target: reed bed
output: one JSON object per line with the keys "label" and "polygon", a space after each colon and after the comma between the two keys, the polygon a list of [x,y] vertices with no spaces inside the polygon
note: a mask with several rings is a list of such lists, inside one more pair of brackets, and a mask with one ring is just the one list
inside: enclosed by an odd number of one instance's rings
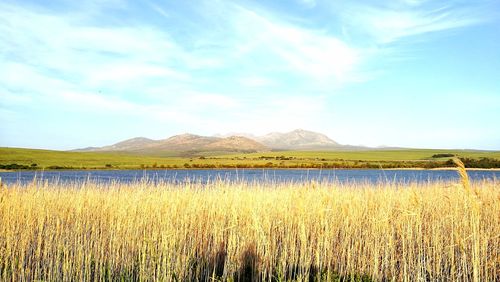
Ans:
{"label": "reed bed", "polygon": [[139,281],[291,281],[421,281],[425,280],[470,281],[500,281],[500,184],[492,180],[468,184],[436,182],[432,183],[392,184],[289,183],[273,184],[217,181],[209,184],[191,183],[180,184],[139,182],[130,184],[103,184],[88,182],[58,184],[37,181],[26,185],[4,185],[0,190],[0,279],[4,281],[31,281],[35,280],[58,281],[130,280]]}

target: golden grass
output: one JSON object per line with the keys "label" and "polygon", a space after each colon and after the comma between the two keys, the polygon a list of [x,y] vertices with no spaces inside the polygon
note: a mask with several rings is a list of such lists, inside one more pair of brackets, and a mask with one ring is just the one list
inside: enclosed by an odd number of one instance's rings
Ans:
{"label": "golden grass", "polygon": [[190,280],[258,280],[275,281],[298,280],[384,280],[407,281],[431,280],[470,281],[498,281],[500,277],[500,186],[492,180],[470,184],[471,193],[456,183],[396,184],[366,185],[360,184],[344,185],[332,183],[282,184],[254,184],[217,182],[204,186],[200,184],[185,184],[181,186],[165,183],[108,184],[80,183],[54,185],[35,182],[25,186],[11,185],[0,188],[0,279],[12,281],[149,280],[183,281]]}
{"label": "golden grass", "polygon": [[470,189],[470,182],[464,163],[458,158],[453,158],[453,162],[457,165],[457,171],[460,177],[460,179],[464,189],[466,189],[469,193]]}

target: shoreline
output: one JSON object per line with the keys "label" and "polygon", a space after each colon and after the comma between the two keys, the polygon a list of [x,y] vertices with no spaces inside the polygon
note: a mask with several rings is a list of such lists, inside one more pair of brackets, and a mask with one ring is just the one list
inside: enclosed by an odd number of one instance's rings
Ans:
{"label": "shoreline", "polygon": [[[441,170],[445,171],[450,170],[457,170],[457,168],[455,167],[449,167],[429,168],[421,168],[415,167],[417,168],[394,168],[380,169],[383,170],[435,170],[439,171]],[[500,171],[500,168],[466,168],[467,171]]]}
{"label": "shoreline", "polygon": [[[33,172],[56,171],[114,171],[137,170],[145,171],[148,170],[154,171],[175,170],[384,170],[388,171],[397,170],[416,170],[414,171],[426,170],[433,171],[431,170],[440,171],[454,171],[458,169],[455,167],[423,168],[422,167],[406,168],[313,168],[315,167],[309,168],[306,167],[302,168],[274,167],[258,168],[248,167],[250,168],[220,167],[218,168],[141,168],[84,168],[86,169],[78,168],[54,169],[28,169],[10,170],[0,169],[0,173],[13,172]],[[500,168],[466,168],[467,171],[500,171]]]}

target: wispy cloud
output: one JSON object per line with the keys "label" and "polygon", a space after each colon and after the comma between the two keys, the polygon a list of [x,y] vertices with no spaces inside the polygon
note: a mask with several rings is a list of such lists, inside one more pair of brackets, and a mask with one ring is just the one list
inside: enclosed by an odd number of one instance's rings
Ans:
{"label": "wispy cloud", "polygon": [[241,85],[245,87],[264,87],[273,85],[274,83],[271,79],[261,76],[244,76],[246,77],[241,77],[239,80]]}
{"label": "wispy cloud", "polygon": [[139,76],[157,76],[161,72],[164,76],[177,75],[174,71],[167,70],[168,63],[158,68],[158,64],[166,62],[180,52],[168,39],[164,34],[156,32],[153,28],[142,26],[132,27],[95,27],[87,25],[79,21],[82,16],[53,14],[30,10],[25,8],[3,5],[1,14],[4,22],[0,27],[3,53],[11,55],[2,59],[34,66],[47,76],[65,77],[71,81],[95,80],[96,73],[107,68],[116,68],[121,65],[124,83],[130,79],[126,72]]}
{"label": "wispy cloud", "polygon": [[[235,26],[240,38],[240,53],[248,56],[257,53],[275,57],[282,66],[282,71],[294,72],[300,75],[304,75],[309,79],[314,79],[319,81],[340,82],[354,69],[359,60],[358,51],[341,40],[325,33],[320,30],[312,30],[284,24],[259,15],[256,12],[240,8],[235,15],[237,19]],[[276,65],[276,59],[269,62]]]}
{"label": "wispy cloud", "polygon": [[[136,24],[105,24],[95,25],[95,13],[78,12],[62,13],[42,8],[2,3],[0,13],[4,22],[0,26],[0,41],[3,55],[2,62],[4,75],[0,80],[2,84],[17,90],[27,88],[29,92],[38,95],[56,95],[60,92],[68,100],[68,93],[80,93],[79,100],[88,94],[90,100],[97,101],[93,95],[120,97],[124,100],[139,100],[134,96],[155,97],[160,100],[176,100],[172,97],[181,95],[190,97],[193,92],[200,102],[218,101],[222,103],[230,98],[214,100],[212,93],[201,98],[201,88],[213,86],[218,81],[235,81],[216,95],[225,96],[242,86],[251,88],[288,83],[290,75],[295,78],[296,83],[308,85],[320,82],[337,84],[343,82],[359,61],[357,51],[338,39],[320,30],[311,30],[287,23],[271,16],[265,17],[248,8],[232,4],[216,4],[221,17],[209,20],[208,25],[228,27],[215,34],[198,26],[193,32],[200,36],[195,39],[183,37],[152,25]],[[167,17],[168,11],[153,3],[152,8],[163,17]],[[27,77],[30,81],[29,86],[23,83]]]}
{"label": "wispy cloud", "polygon": [[364,36],[370,36],[375,43],[380,44],[387,44],[407,37],[426,34],[434,32],[445,31],[480,24],[492,19],[488,13],[489,5],[489,1],[480,1],[471,5],[460,5],[458,8],[453,2],[447,1],[441,2],[410,0],[402,0],[402,1],[371,3],[353,2],[342,8],[334,7],[333,9],[340,13],[344,23],[351,30],[355,33],[359,33]]}
{"label": "wispy cloud", "polygon": [[[147,132],[154,132],[153,127],[162,128],[161,135],[187,130],[203,133],[230,131],[252,131],[256,133],[300,127],[322,130],[330,127],[331,99],[345,87],[375,79],[384,68],[383,62],[401,47],[397,43],[409,39],[480,24],[491,19],[490,2],[456,5],[451,1],[442,2],[411,0],[373,2],[369,1],[345,1],[341,2],[298,0],[279,7],[274,3],[207,1],[192,2],[174,1],[162,2],[150,1],[138,10],[135,2],[122,0],[98,0],[79,2],[63,0],[52,5],[28,4],[11,1],[0,3],[0,119],[33,115],[35,109],[39,115],[63,115],[70,110],[83,116],[102,115],[115,123],[139,120],[151,124]],[[8,130],[15,131],[22,127],[11,125]]]}

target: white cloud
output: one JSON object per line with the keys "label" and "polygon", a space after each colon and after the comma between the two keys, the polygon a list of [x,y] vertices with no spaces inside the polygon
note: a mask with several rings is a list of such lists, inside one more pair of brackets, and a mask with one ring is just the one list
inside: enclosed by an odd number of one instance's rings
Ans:
{"label": "white cloud", "polygon": [[248,105],[243,104],[240,108],[235,108],[226,114],[232,117],[222,120],[211,120],[213,132],[248,132],[259,135],[268,133],[274,131],[286,131],[298,128],[319,129],[328,127],[329,114],[324,97],[295,96],[291,97],[287,96],[274,96],[249,103]]}
{"label": "white cloud", "polygon": [[197,109],[204,109],[212,107],[218,109],[235,109],[239,107],[240,103],[236,99],[226,96],[217,94],[205,93],[192,93],[186,96],[180,97],[181,104],[187,105],[188,108],[192,109],[196,108]]}
{"label": "white cloud", "polygon": [[[344,23],[351,29],[357,32],[370,35],[376,43],[385,44],[399,40],[403,38],[417,35],[421,35],[433,32],[444,31],[477,24],[487,21],[489,17],[481,15],[481,8],[477,7],[450,8],[447,2],[430,4],[426,1],[407,0],[402,2],[407,5],[386,6],[354,3],[338,11],[342,18]],[[442,6],[435,6],[440,3]]]}
{"label": "white cloud", "polygon": [[274,84],[275,84],[274,81],[268,78],[259,76],[247,76],[239,79],[239,81],[242,86],[249,87],[261,87],[270,86]]}
{"label": "white cloud", "polygon": [[164,9],[158,5],[154,3],[147,1],[149,5],[150,5],[152,9],[156,11],[157,13],[166,18],[170,18],[171,17],[169,13]]}
{"label": "white cloud", "polygon": [[131,80],[151,76],[162,76],[166,78],[185,79],[189,77],[185,69],[173,69],[172,65],[181,63],[187,55],[184,50],[169,38],[166,33],[160,32],[151,27],[141,26],[126,27],[112,26],[94,27],[85,22],[85,14],[70,14],[66,15],[38,12],[25,8],[6,5],[1,5],[0,14],[4,22],[0,26],[0,45],[4,54],[11,54],[0,59],[9,62],[15,60],[19,63],[34,65],[46,75],[67,76],[73,80],[94,82],[99,81],[107,81],[127,83]]}
{"label": "white cloud", "polygon": [[234,9],[233,25],[236,30],[237,43],[235,55],[241,57],[245,56],[250,57],[254,56],[263,60],[271,59],[267,62],[258,61],[269,66],[275,71],[282,71],[294,74],[306,81],[312,79],[332,83],[342,83],[355,69],[360,62],[359,50],[350,46],[341,40],[320,30],[308,29],[284,23],[272,18],[271,16],[265,17],[245,8],[239,7]]}
{"label": "white cloud", "polygon": [[[233,5],[213,4],[220,5],[222,18],[212,20],[228,28],[221,35],[215,36],[203,33],[191,45],[197,47],[188,49],[172,38],[168,31],[149,26],[139,25],[118,26],[114,25],[94,26],[90,24],[92,15],[78,13],[59,14],[45,10],[35,10],[25,7],[2,4],[0,14],[5,22],[0,25],[0,47],[5,54],[15,54],[15,56],[4,56],[2,64],[13,63],[11,57],[16,57],[16,63],[36,66],[36,72],[42,76],[63,78],[66,83],[78,84],[80,88],[113,87],[128,85],[132,83],[149,88],[156,85],[182,83],[192,80],[194,72],[223,70],[232,72],[231,76],[247,77],[240,80],[242,85],[250,87],[267,86],[278,80],[288,80],[291,75],[296,81],[305,85],[323,82],[328,85],[339,84],[348,80],[359,62],[358,51],[340,40],[322,31],[306,29],[282,22],[270,16],[264,17],[248,9]],[[197,80],[220,79],[216,76],[209,74],[213,77],[195,76]],[[221,36],[229,39],[220,41]]]}
{"label": "white cloud", "polygon": [[48,76],[35,67],[27,64],[12,62],[2,62],[2,68],[0,68],[0,84],[6,88],[21,95],[28,94],[33,98],[37,98],[44,93],[51,93],[72,88],[71,83],[68,82],[56,77]]}
{"label": "white cloud", "polygon": [[413,6],[418,6],[423,4],[429,1],[430,0],[402,0],[400,1],[408,5]]}
{"label": "white cloud", "polygon": [[157,66],[151,64],[135,63],[131,62],[126,64],[120,63],[113,65],[107,65],[88,73],[87,78],[90,84],[115,83],[120,83],[125,84],[137,80],[152,78],[170,78],[182,81],[187,81],[191,78],[189,74],[181,72],[165,67]]}
{"label": "white cloud", "polygon": [[0,87],[0,106],[18,105],[22,105],[26,104],[31,103],[33,99],[30,96],[21,94],[22,93],[14,93],[11,91],[3,87]]}

